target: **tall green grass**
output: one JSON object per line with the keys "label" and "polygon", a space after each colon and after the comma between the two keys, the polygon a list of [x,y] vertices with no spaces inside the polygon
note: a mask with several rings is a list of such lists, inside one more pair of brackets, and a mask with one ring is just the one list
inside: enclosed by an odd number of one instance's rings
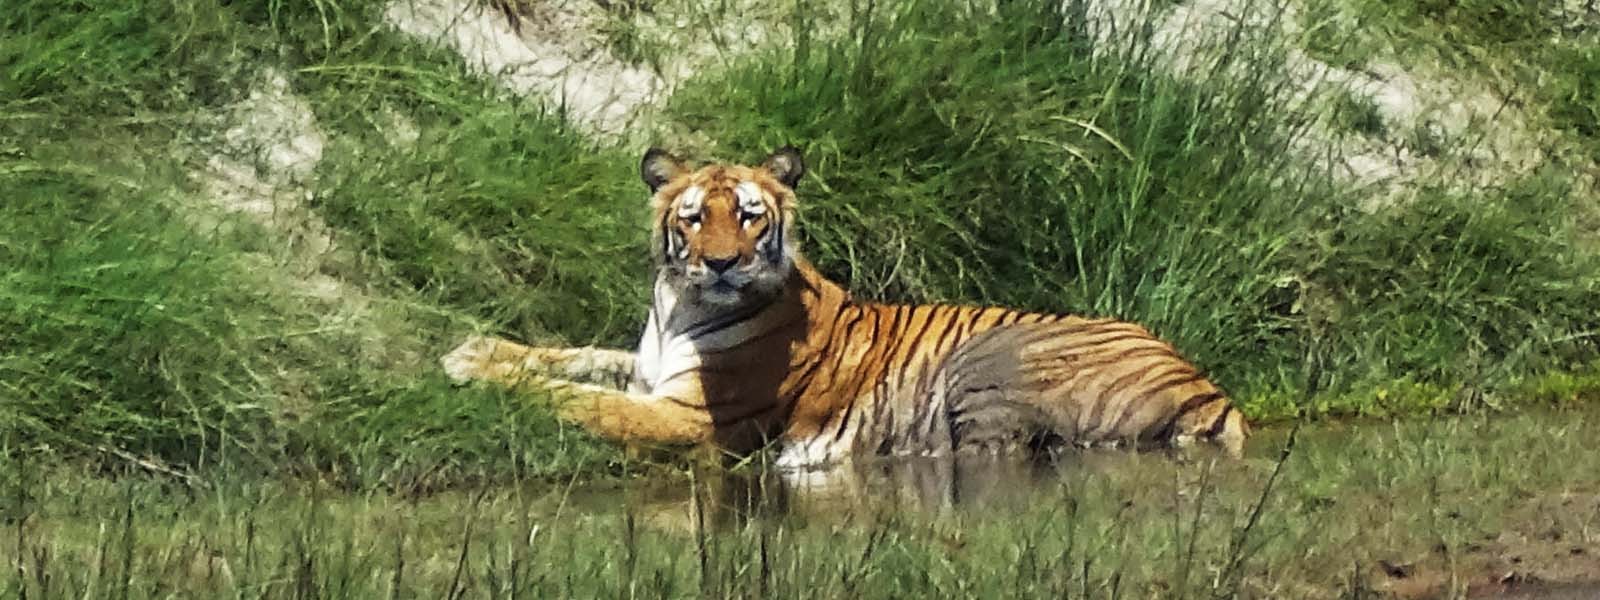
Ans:
{"label": "tall green grass", "polygon": [[[318,67],[305,74],[306,89],[326,125],[340,136],[330,147],[317,186],[319,213],[348,237],[344,241],[360,253],[355,278],[419,294],[430,303],[479,316],[516,338],[554,343],[601,343],[619,347],[632,344],[646,310],[650,277],[646,240],[647,194],[637,178],[632,154],[589,142],[534,100],[519,99],[473,79],[460,67],[435,55],[431,64],[406,53],[416,49],[382,37],[360,50],[359,61]],[[415,142],[394,144],[383,137],[397,114],[419,131]]]}
{"label": "tall green grass", "polygon": [[[581,230],[563,242],[522,242],[503,228],[541,206],[508,190],[536,168],[513,168],[503,133],[521,132],[549,161],[598,160],[557,118],[497,92],[436,52],[373,31],[381,5],[192,2],[136,3],[26,3],[0,16],[8,33],[0,43],[5,94],[0,112],[0,258],[0,452],[6,459],[33,455],[82,460],[92,469],[132,467],[169,472],[315,473],[351,485],[421,490],[479,477],[569,475],[585,464],[598,474],[619,459],[610,448],[557,424],[536,397],[450,387],[433,361],[479,321],[495,321],[493,312],[438,290],[476,285],[474,301],[511,306],[579,335],[590,316],[604,314],[571,276],[532,287],[544,298],[502,280],[506,272],[549,273],[574,268],[541,252],[554,247],[599,252]],[[217,148],[203,145],[218,136],[216,114],[247,95],[268,67],[287,73],[291,87],[316,99],[324,125],[341,135],[374,94],[409,88],[414,94],[374,108],[400,107],[416,121],[422,136],[411,156],[409,180],[347,182],[369,163],[358,142],[345,141],[327,151],[311,208],[333,224],[336,250],[313,265],[283,249],[290,234],[217,211],[203,182],[191,176]],[[373,72],[403,71],[457,94],[449,103],[403,80],[378,89],[348,75]],[[475,248],[463,255],[386,254],[395,245],[422,247],[452,234]],[[441,204],[470,221],[502,225],[447,232],[445,219],[405,221]],[[556,213],[554,220],[593,221],[589,231],[619,239],[629,235],[626,225]],[[333,297],[304,290],[307,276],[334,276],[345,283]],[[445,132],[462,132],[462,114],[478,120],[475,137],[451,137]],[[498,173],[503,184],[491,194],[480,192],[484,172]],[[474,192],[504,205],[472,207]],[[382,233],[362,230],[363,219],[385,222]],[[378,218],[402,202],[416,203],[387,219]],[[419,184],[431,176],[449,189]],[[635,290],[619,276],[614,289]],[[441,166],[459,174],[440,178]]]}
{"label": "tall green grass", "polygon": [[[211,253],[207,244],[178,227],[149,227],[180,219],[157,198],[96,178],[57,172],[46,172],[5,182],[24,189],[0,209],[11,230],[0,251],[9,268],[0,281],[0,297],[4,300],[5,361],[0,363],[10,400],[0,407],[5,430],[21,429],[43,438],[38,441],[66,445],[96,443],[147,448],[154,453],[196,455],[209,436],[256,436],[264,433],[249,425],[262,419],[264,406],[237,407],[209,396],[219,390],[234,390],[240,400],[257,394],[258,384],[227,355],[266,350],[241,332],[269,330],[282,324],[276,314],[228,308],[258,306],[264,299],[252,290],[228,285],[238,257]],[[106,196],[124,196],[127,202],[103,203]]]}
{"label": "tall green grass", "polygon": [[453,323],[405,301],[380,305],[390,323],[371,317],[343,323],[326,318],[337,308],[293,292],[281,276],[261,275],[263,264],[223,240],[202,235],[168,198],[127,188],[113,179],[40,166],[39,172],[4,179],[10,200],[0,211],[9,228],[0,245],[0,256],[10,268],[0,278],[0,381],[0,442],[7,451],[91,459],[92,464],[115,466],[142,459],[175,464],[180,468],[224,466],[249,472],[322,472],[354,485],[383,484],[406,488],[519,469],[531,473],[566,473],[582,462],[601,468],[615,459],[577,432],[564,432],[537,402],[487,390],[454,390],[434,371],[430,355],[444,345],[371,330],[396,323],[447,331]]}

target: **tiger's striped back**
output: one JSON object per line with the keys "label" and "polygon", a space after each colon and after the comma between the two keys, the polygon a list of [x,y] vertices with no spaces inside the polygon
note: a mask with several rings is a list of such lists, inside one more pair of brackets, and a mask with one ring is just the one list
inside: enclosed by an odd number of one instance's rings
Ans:
{"label": "tiger's striped back", "polygon": [[1091,445],[1118,441],[1143,445],[1211,440],[1236,457],[1249,430],[1241,415],[1229,405],[1224,394],[1168,344],[1136,324],[1116,320],[1034,313],[991,307],[857,303],[803,261],[795,271],[808,288],[826,291],[797,298],[810,301],[806,313],[815,333],[791,353],[800,356],[778,390],[790,416],[783,425],[784,461],[794,463],[823,462],[851,454],[931,454],[975,450],[1003,451],[1057,444]]}

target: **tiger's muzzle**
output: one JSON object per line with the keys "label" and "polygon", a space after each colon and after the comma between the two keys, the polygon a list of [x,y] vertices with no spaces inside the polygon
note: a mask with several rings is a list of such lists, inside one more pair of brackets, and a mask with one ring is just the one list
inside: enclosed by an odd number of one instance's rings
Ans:
{"label": "tiger's muzzle", "polygon": [[706,258],[699,264],[692,264],[686,270],[687,278],[698,293],[702,302],[719,305],[734,304],[742,301],[757,277],[755,271],[762,268],[758,261],[749,261],[745,265],[739,256],[718,259]]}

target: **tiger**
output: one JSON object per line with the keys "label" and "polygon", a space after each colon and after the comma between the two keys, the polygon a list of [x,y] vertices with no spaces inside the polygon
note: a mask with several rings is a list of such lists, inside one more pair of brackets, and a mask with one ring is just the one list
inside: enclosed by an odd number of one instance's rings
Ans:
{"label": "tiger", "polygon": [[958,304],[894,304],[860,299],[824,275],[799,252],[796,187],[807,169],[798,149],[784,145],[757,165],[714,162],[696,166],[653,146],[639,162],[640,177],[650,191],[652,255],[655,269],[651,306],[635,352],[600,348],[540,348],[492,337],[471,337],[440,359],[450,379],[545,388],[555,399],[557,417],[632,448],[700,446],[743,457],[774,444],[779,467],[825,466],[858,457],[1052,451],[1070,447],[1130,445],[1139,448],[1186,448],[1199,441],[1239,458],[1250,426],[1225,393],[1171,345],[1140,325],[1122,320]]}

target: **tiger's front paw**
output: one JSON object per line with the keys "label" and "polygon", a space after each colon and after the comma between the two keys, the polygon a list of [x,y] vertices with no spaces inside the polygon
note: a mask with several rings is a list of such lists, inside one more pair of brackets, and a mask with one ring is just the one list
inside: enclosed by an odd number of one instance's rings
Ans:
{"label": "tiger's front paw", "polygon": [[473,336],[442,357],[440,363],[448,377],[457,384],[463,384],[473,380],[492,379],[494,374],[495,354],[500,341],[494,338],[482,336]]}

